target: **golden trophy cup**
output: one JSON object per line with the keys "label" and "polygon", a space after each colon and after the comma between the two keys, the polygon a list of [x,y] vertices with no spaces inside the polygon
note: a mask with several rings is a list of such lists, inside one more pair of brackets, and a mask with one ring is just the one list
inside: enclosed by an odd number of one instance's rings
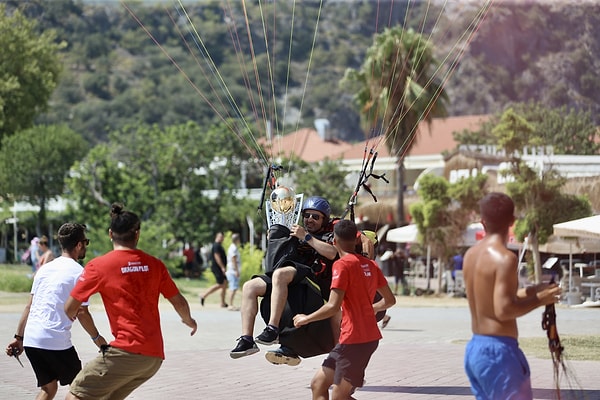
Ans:
{"label": "golden trophy cup", "polygon": [[289,229],[293,225],[298,223],[302,204],[303,195],[299,194],[297,195],[293,189],[285,186],[279,186],[272,191],[269,200],[266,201],[266,210],[268,227],[277,224],[285,226]]}

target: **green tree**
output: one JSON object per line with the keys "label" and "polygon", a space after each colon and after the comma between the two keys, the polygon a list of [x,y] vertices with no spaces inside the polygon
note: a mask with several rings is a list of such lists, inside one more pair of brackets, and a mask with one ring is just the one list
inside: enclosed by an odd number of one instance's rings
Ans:
{"label": "green tree", "polygon": [[96,146],[76,167],[68,183],[69,197],[78,208],[72,211],[77,218],[91,227],[90,237],[103,246],[104,251],[110,248],[106,235],[109,205],[114,202],[121,202],[129,209],[139,214],[144,226],[144,232],[139,246],[168,261],[170,267],[176,267],[179,262],[171,256],[181,242],[209,243],[217,230],[244,232],[247,215],[254,220],[256,226],[261,227],[260,216],[256,215],[256,204],[239,199],[245,194],[240,192],[242,173],[243,165],[247,158],[244,141],[236,137],[225,127],[221,125],[203,128],[191,123],[162,128],[155,126],[128,127],[110,134],[108,143]]}
{"label": "green tree", "polygon": [[525,145],[540,145],[543,139],[530,123],[512,109],[508,109],[502,116],[500,122],[493,130],[498,143],[505,151],[510,164],[509,174],[510,178],[506,186],[508,192],[512,197],[520,215],[515,224],[515,233],[518,240],[522,241],[526,235],[532,251],[534,263],[535,280],[540,283],[542,274],[539,244],[547,243],[548,237],[552,234],[553,224],[591,215],[591,207],[589,202],[586,198],[560,193],[565,180],[557,171],[551,168],[541,171],[529,165],[520,158],[519,152]]}
{"label": "green tree", "polygon": [[421,121],[430,121],[435,117],[442,117],[446,115],[446,104],[448,100],[441,84],[435,78],[439,64],[433,54],[433,46],[426,38],[411,29],[396,28],[386,28],[384,32],[375,36],[374,43],[368,50],[360,70],[347,70],[344,80],[358,85],[355,98],[369,127],[375,127],[383,123],[386,144],[394,156],[398,158],[398,225],[405,225],[403,190],[404,184],[404,158],[418,139],[418,126]]}
{"label": "green tree", "polygon": [[36,30],[36,22],[24,17],[22,13],[16,10],[10,16],[5,4],[0,4],[0,42],[2,46],[0,57],[0,139],[17,131],[31,127],[36,116],[42,111],[46,110],[48,101],[57,84],[62,65],[57,52],[65,45],[55,43],[56,36],[54,31],[49,30],[40,34]]}
{"label": "green tree", "polygon": [[[290,172],[294,189],[298,193],[303,193],[306,198],[312,196],[322,196],[328,200],[332,208],[332,217],[341,216],[343,213],[353,189],[346,182],[347,171],[342,170],[342,165],[340,160],[326,160],[322,162],[313,164],[309,164],[301,160],[295,159],[288,164],[291,165]],[[288,163],[284,162],[284,166]]]}
{"label": "green tree", "polygon": [[7,198],[17,200],[24,200],[40,206],[37,228],[38,235],[46,224],[46,206],[48,201],[63,194],[65,187],[65,180],[72,165],[84,156],[87,150],[87,145],[81,136],[65,126],[52,125],[50,126],[35,126],[31,128],[3,138],[0,153],[0,193]]}
{"label": "green tree", "polygon": [[411,205],[410,211],[417,226],[422,240],[421,244],[430,246],[431,252],[438,257],[439,262],[438,277],[438,293],[442,286],[442,274],[445,269],[447,258],[456,252],[456,249],[462,245],[462,237],[469,223],[473,222],[474,216],[478,210],[478,201],[485,192],[485,187],[488,177],[484,174],[460,180],[452,185],[443,177],[427,174],[420,178],[418,192],[420,201]]}
{"label": "green tree", "polygon": [[590,112],[576,110],[565,106],[550,108],[537,102],[515,104],[512,108],[528,122],[533,128],[535,136],[540,138],[541,145],[552,145],[555,154],[587,155],[596,155],[600,149],[598,130]]}
{"label": "green tree", "polygon": [[454,139],[463,144],[497,144],[497,137],[493,134],[493,130],[500,122],[502,115],[510,109],[527,121],[533,134],[540,145],[546,146],[551,145],[555,154],[590,155],[598,154],[600,147],[597,128],[590,113],[582,111],[578,111],[565,107],[552,108],[537,102],[518,103],[511,106],[504,111],[493,116],[475,131],[454,132]]}

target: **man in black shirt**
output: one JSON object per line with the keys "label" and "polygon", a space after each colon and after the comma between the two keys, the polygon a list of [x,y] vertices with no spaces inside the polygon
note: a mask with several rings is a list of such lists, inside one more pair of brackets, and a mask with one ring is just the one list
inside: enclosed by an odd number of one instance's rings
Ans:
{"label": "man in black shirt", "polygon": [[227,286],[226,271],[226,254],[222,244],[224,237],[223,232],[217,232],[212,248],[210,259],[211,259],[211,270],[215,277],[216,283],[208,289],[206,293],[200,297],[200,301],[203,307],[204,305],[206,297],[212,293],[220,289],[221,291],[220,295],[221,299],[221,307],[227,308],[229,306],[225,302],[225,298]]}

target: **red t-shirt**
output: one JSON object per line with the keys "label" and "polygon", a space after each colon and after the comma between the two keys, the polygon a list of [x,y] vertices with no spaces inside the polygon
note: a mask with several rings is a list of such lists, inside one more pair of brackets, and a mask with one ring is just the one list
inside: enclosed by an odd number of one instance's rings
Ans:
{"label": "red t-shirt", "polygon": [[188,263],[192,263],[194,260],[195,256],[194,249],[190,247],[183,251],[183,255],[185,256],[187,264]]}
{"label": "red t-shirt", "polygon": [[377,324],[375,313],[373,309],[373,301],[377,289],[387,285],[387,281],[375,261],[357,254],[347,254],[333,263],[333,275],[331,288],[343,290],[345,292],[342,304],[342,313],[341,332],[339,342],[343,344],[354,344],[365,343],[381,339],[381,334]]}
{"label": "red t-shirt", "polygon": [[110,344],[115,347],[132,353],[164,358],[164,350],[158,306],[159,294],[167,298],[177,295],[179,291],[162,261],[140,250],[114,250],[104,255],[93,259],[86,265],[70,296],[81,302],[87,301],[92,294],[100,293],[107,313],[112,333],[115,338]]}

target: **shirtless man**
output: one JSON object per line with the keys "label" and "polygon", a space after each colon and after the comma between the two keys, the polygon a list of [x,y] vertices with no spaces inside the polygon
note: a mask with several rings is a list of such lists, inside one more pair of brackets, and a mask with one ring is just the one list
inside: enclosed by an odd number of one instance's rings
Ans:
{"label": "shirtless man", "polygon": [[480,214],[486,233],[485,238],[466,252],[463,269],[467,295],[471,316],[473,337],[467,345],[464,362],[466,372],[471,384],[471,390],[478,400],[533,399],[528,362],[518,346],[518,331],[516,319],[541,306],[555,303],[559,299],[560,289],[554,284],[541,284],[518,289],[517,256],[506,248],[509,228],[514,223],[514,203],[510,197],[502,193],[489,193],[480,202]]}

